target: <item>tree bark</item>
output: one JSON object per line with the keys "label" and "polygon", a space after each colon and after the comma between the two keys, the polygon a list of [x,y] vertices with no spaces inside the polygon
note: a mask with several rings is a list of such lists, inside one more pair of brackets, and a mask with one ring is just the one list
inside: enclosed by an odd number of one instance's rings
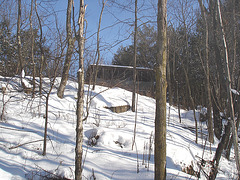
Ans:
{"label": "tree bark", "polygon": [[134,51],[133,66],[133,85],[132,100],[132,112],[135,112],[136,98],[136,78],[137,74],[136,71],[136,67],[137,51],[137,0],[135,0],[135,20],[134,35]]}
{"label": "tree bark", "polygon": [[156,73],[156,98],[155,131],[155,157],[154,155],[155,163],[155,179],[166,179],[166,90],[167,86],[166,75],[167,53],[167,0],[158,0],[158,6],[157,25],[158,29],[157,44],[158,48],[157,53],[157,60],[155,69]]}
{"label": "tree bark", "polygon": [[67,35],[67,44],[68,44],[66,56],[63,69],[61,81],[58,90],[57,94],[59,98],[63,98],[64,94],[65,87],[67,83],[68,77],[70,66],[72,56],[73,52],[73,48],[74,44],[72,36],[71,25],[71,15],[73,0],[68,0],[67,15],[66,25]]}
{"label": "tree bark", "polygon": [[211,15],[212,31],[212,41],[213,49],[215,57],[215,64],[216,68],[215,75],[214,74],[215,79],[213,79],[215,82],[215,86],[213,83],[213,90],[212,88],[213,96],[212,100],[213,99],[212,103],[213,107],[214,130],[214,133],[219,140],[221,138],[222,130],[222,120],[220,116],[220,112],[224,103],[221,101],[221,97],[226,97],[221,95],[223,91],[222,92],[224,85],[223,69],[222,60],[219,47],[217,40],[217,32],[218,34],[217,27],[217,10],[216,6],[217,4],[215,0],[210,0],[209,3],[209,7]]}
{"label": "tree bark", "polygon": [[77,108],[76,113],[77,117],[76,134],[76,138],[75,157],[75,179],[77,180],[81,180],[82,178],[82,155],[83,151],[82,147],[83,141],[83,115],[84,95],[84,42],[85,40],[83,36],[84,28],[84,22],[86,6],[84,4],[84,0],[80,0],[80,8],[78,24],[79,27],[77,40],[78,42],[79,63],[78,80],[78,91]]}

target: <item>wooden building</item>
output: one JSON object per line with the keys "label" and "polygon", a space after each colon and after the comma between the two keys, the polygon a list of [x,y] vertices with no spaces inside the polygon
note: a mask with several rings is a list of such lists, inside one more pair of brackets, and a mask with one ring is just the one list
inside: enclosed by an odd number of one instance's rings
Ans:
{"label": "wooden building", "polygon": [[[115,86],[123,88],[128,90],[131,91],[133,87],[133,67],[131,66],[108,65],[107,65],[98,65],[97,81],[96,83],[97,85],[101,85],[109,87],[113,87]],[[153,96],[154,88],[155,75],[154,70],[149,68],[138,67],[136,68],[137,74],[137,88],[139,93],[145,95]],[[96,65],[90,65],[87,70],[86,79],[86,83],[91,83],[91,81]]]}

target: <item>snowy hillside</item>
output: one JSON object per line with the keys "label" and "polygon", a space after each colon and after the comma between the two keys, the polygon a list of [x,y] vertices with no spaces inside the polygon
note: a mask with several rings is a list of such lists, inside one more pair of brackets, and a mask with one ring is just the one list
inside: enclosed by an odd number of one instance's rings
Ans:
{"label": "snowy hillside", "polygon": [[[76,105],[77,84],[73,81],[69,81],[65,91],[65,95],[63,99],[59,99],[56,94],[56,88],[51,93],[49,104],[49,115],[47,152],[47,156],[42,156],[44,126],[45,120],[45,97],[41,99],[37,96],[33,99],[28,95],[23,92],[18,92],[19,86],[19,79],[15,78],[8,82],[0,81],[1,87],[7,87],[7,91],[4,95],[0,92],[0,114],[4,112],[3,117],[4,121],[0,123],[0,179],[8,180],[13,179],[44,179],[42,178],[56,175],[70,179],[74,178],[75,137],[76,117],[75,113]],[[155,100],[147,97],[138,95],[137,114],[130,111],[122,113],[114,113],[104,107],[126,105],[131,104],[131,92],[118,88],[107,89],[106,87],[97,86],[95,91],[90,92],[92,99],[90,106],[89,118],[84,122],[84,130],[83,179],[120,179],[124,180],[129,179],[154,179],[154,132]],[[192,175],[189,175],[183,172],[182,169],[192,166],[195,171],[199,170],[198,163],[202,157],[206,160],[212,160],[218,143],[216,139],[212,146],[207,142],[205,147],[205,140],[206,128],[205,124],[199,124],[199,133],[202,129],[203,135],[199,134],[198,144],[195,143],[194,123],[192,111],[181,110],[182,124],[179,123],[178,112],[176,108],[170,107],[170,117],[167,121],[167,179],[198,179]],[[234,159],[232,151],[231,157],[231,161],[227,161],[223,156],[221,160],[219,172],[217,179],[234,179],[236,176],[236,171]],[[137,125],[136,142],[132,151],[132,149],[135,115],[136,115]],[[86,84],[85,89],[85,102],[87,101],[88,87]],[[208,173],[209,169],[209,165],[207,162],[203,170]],[[45,90],[47,90],[48,81],[46,79]],[[201,179],[205,179],[204,173],[201,173]],[[57,87],[61,79],[57,79],[56,87]],[[167,106],[167,112],[169,113],[169,106]]]}

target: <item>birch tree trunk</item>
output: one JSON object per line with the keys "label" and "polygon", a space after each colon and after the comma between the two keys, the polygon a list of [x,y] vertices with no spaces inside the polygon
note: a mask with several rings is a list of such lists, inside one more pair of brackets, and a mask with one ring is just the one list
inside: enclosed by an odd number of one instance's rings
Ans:
{"label": "birch tree trunk", "polygon": [[68,77],[70,66],[72,56],[73,52],[73,48],[74,44],[72,36],[71,25],[71,14],[73,2],[73,0],[68,0],[67,15],[66,23],[67,37],[67,44],[68,44],[66,56],[63,69],[61,81],[58,90],[57,94],[59,98],[63,98],[64,94],[65,87],[67,83]]}
{"label": "birch tree trunk", "polygon": [[155,153],[154,157],[155,163],[155,179],[158,180],[166,179],[166,90],[167,86],[166,75],[167,53],[167,0],[158,0],[158,6],[157,25],[158,29],[157,44],[158,48],[156,64],[155,70],[156,72],[156,97],[155,132]]}
{"label": "birch tree trunk", "polygon": [[84,95],[84,42],[85,40],[83,36],[84,28],[84,22],[86,6],[84,4],[84,0],[80,0],[80,8],[78,24],[79,27],[77,40],[78,42],[79,63],[78,80],[78,91],[77,108],[76,113],[77,117],[76,134],[76,138],[75,157],[75,179],[77,180],[81,180],[82,178],[82,155],[83,151],[82,147],[83,141],[83,115]]}

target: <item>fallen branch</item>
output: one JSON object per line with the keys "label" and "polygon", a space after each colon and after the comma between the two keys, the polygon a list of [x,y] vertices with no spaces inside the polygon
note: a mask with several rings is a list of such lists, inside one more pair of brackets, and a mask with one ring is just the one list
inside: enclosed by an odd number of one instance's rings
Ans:
{"label": "fallen branch", "polygon": [[24,145],[33,143],[42,141],[44,140],[36,140],[34,141],[28,142],[15,146],[8,148],[10,149],[14,149],[20,147]]}
{"label": "fallen branch", "polygon": [[[64,180],[70,180],[70,179],[57,175],[42,168],[36,164],[35,165],[36,167],[43,171],[47,173],[47,176],[43,176],[43,177],[51,179],[49,178],[51,177],[46,177],[50,175],[51,175],[55,177],[55,178],[51,178],[53,179],[57,178],[55,179]],[[37,175],[40,176],[41,178],[41,175]]]}

